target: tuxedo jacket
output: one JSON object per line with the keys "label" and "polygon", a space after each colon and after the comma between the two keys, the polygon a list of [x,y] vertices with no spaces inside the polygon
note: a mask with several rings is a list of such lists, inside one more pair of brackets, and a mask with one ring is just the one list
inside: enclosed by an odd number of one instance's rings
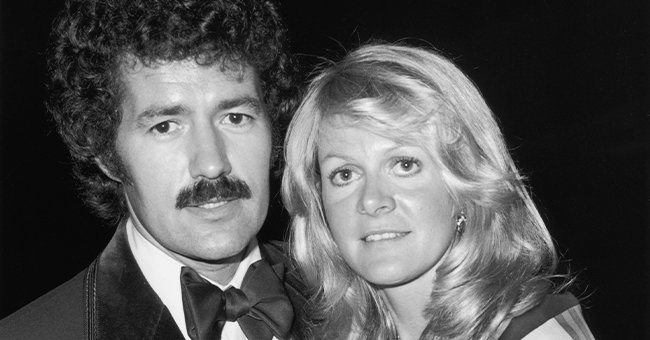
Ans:
{"label": "tuxedo jacket", "polygon": [[[168,310],[148,283],[136,262],[128,244],[124,223],[122,223],[107,246],[94,262],[70,280],[0,321],[0,339],[180,339],[184,339],[181,332]],[[284,280],[285,289],[294,307],[295,320],[292,329],[292,337],[302,338],[298,330],[303,328],[298,324],[303,318],[303,309],[305,301],[304,287],[294,270],[286,269]],[[265,243],[259,242],[261,257],[271,264],[285,263],[285,268],[290,268],[288,260],[285,256],[280,242]]]}

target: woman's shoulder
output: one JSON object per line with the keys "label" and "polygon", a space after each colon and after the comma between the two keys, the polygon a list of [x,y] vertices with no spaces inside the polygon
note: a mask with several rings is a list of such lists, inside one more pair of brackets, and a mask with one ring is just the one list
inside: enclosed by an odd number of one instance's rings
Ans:
{"label": "woman's shoulder", "polygon": [[545,297],[540,304],[520,316],[513,318],[509,325],[499,339],[504,340],[524,339],[529,340],[556,339],[579,340],[585,340],[594,339],[583,317],[579,302],[572,294],[550,294]]}

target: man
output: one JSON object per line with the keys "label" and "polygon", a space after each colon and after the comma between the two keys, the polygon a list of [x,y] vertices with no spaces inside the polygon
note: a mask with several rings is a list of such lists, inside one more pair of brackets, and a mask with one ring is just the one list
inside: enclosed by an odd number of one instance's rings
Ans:
{"label": "man", "polygon": [[49,61],[51,75],[49,108],[73,157],[76,175],[84,187],[85,200],[101,217],[120,222],[113,238],[96,260],[76,277],[0,322],[0,339],[145,339],[154,338],[177,339],[280,339],[289,337],[294,314],[300,313],[303,301],[300,282],[286,269],[281,249],[277,244],[258,244],[255,237],[266,218],[269,196],[269,169],[273,160],[272,141],[279,139],[273,127],[290,107],[287,94],[292,93],[289,59],[284,50],[284,31],[274,6],[267,1],[243,0],[70,0],[54,24],[54,44]]}

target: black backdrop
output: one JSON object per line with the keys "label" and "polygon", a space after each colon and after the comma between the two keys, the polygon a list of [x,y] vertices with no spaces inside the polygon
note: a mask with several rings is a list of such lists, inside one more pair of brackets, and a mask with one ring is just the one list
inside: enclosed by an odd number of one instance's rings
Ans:
{"label": "black backdrop", "polygon": [[[564,266],[579,274],[573,292],[583,298],[584,313],[597,338],[647,338],[650,334],[648,306],[649,298],[649,211],[648,128],[650,84],[650,4],[646,1],[610,2],[533,0],[509,5],[483,2],[401,1],[329,1],[317,2],[293,0],[281,2],[281,10],[289,27],[293,45],[306,73],[323,56],[335,58],[367,39],[404,40],[421,45],[431,44],[453,59],[475,81],[500,120],[514,157],[529,179],[535,198],[564,258]],[[53,12],[62,6],[60,1],[3,1],[0,5],[1,40],[0,99],[0,318],[70,278],[92,260],[113,233],[110,226],[101,227],[76,196],[67,155],[44,109],[44,52]],[[279,212],[282,206],[275,202],[263,232],[264,237],[282,238],[286,216]]]}

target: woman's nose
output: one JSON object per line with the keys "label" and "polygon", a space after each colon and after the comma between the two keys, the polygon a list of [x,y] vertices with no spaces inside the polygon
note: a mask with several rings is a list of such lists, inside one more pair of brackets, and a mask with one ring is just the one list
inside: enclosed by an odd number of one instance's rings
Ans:
{"label": "woman's nose", "polygon": [[358,203],[357,209],[359,213],[375,216],[391,212],[395,209],[395,201],[387,183],[380,178],[370,177],[366,177],[362,193]]}

